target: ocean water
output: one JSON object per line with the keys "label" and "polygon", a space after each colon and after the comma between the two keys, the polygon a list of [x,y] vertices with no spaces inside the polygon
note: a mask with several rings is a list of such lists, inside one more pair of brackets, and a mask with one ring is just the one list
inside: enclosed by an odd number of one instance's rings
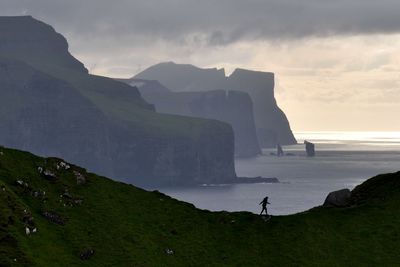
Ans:
{"label": "ocean water", "polygon": [[[345,188],[352,189],[367,179],[379,174],[400,171],[400,132],[296,132],[296,137],[299,142],[298,145],[284,147],[285,152],[293,154],[293,156],[278,157],[270,155],[273,149],[267,149],[263,151],[264,155],[251,159],[242,159],[236,160],[236,171],[239,176],[250,176],[277,177],[281,183],[277,184],[247,184],[202,186],[181,188],[166,188],[159,190],[179,200],[181,200],[194,204],[197,208],[218,211],[247,211],[255,213],[260,212],[261,208],[258,204],[264,196],[268,195],[270,204],[268,208],[269,213],[275,215],[283,215],[301,212],[322,204],[329,192]],[[303,143],[304,139],[316,144],[317,157],[313,158],[306,157]]]}

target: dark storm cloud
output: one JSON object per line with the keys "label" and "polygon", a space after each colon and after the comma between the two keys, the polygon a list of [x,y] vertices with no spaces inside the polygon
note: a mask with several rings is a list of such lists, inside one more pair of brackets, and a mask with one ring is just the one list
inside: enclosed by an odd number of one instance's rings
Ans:
{"label": "dark storm cloud", "polygon": [[241,40],[265,39],[269,40],[282,39],[293,39],[316,36],[381,33],[394,33],[400,31],[400,1],[394,0],[277,0],[143,0],[78,0],[59,1],[55,0],[0,0],[0,15],[14,15],[29,14],[55,26],[63,32],[87,38],[100,35],[109,38],[120,38],[139,37],[148,40],[162,39],[179,42],[185,41],[202,42],[213,45],[226,44]]}

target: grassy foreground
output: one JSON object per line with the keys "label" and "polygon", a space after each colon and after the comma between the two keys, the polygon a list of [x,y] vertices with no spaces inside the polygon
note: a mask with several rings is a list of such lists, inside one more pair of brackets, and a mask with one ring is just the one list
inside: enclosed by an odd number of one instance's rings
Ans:
{"label": "grassy foreground", "polygon": [[[347,208],[318,208],[296,215],[274,217],[266,223],[259,217],[250,213],[210,212],[196,209],[192,205],[172,199],[157,192],[149,192],[88,173],[76,166],[66,167],[59,165],[62,160],[40,158],[29,153],[0,148],[0,266],[400,266],[400,173],[383,175],[372,178],[354,190],[354,206]],[[26,227],[38,229],[36,233],[26,235]],[[38,167],[57,176],[40,174]]]}

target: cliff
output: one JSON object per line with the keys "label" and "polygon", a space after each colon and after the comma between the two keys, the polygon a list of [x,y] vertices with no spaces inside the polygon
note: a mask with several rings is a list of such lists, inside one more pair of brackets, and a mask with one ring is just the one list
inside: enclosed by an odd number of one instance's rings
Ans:
{"label": "cliff", "polygon": [[236,177],[234,169],[234,139],[232,127],[218,121],[159,114],[154,111],[154,107],[143,99],[137,89],[112,79],[88,74],[82,64],[70,55],[65,39],[51,27],[30,17],[0,17],[0,143],[14,148],[25,149],[41,155],[62,157],[74,163],[80,164],[92,171],[141,186],[175,184],[217,183],[231,180]]}
{"label": "cliff", "polygon": [[254,112],[254,116],[256,125],[258,140],[262,147],[273,147],[277,144],[286,145],[296,144],[296,141],[290,127],[289,122],[286,116],[278,106],[274,94],[274,74],[266,72],[258,72],[249,70],[237,69],[230,76],[226,77],[223,69],[203,69],[190,65],[183,65],[170,62],[155,65],[141,72],[133,78],[140,79],[157,80],[163,85],[175,92],[182,92],[186,91],[193,92],[197,91],[222,90],[232,90],[245,92],[249,94],[253,102]]}
{"label": "cliff", "polygon": [[367,181],[352,191],[351,207],[341,208],[315,208],[305,212],[288,216],[274,216],[266,223],[260,216],[246,212],[212,212],[196,209],[193,205],[175,200],[156,191],[150,192],[89,173],[84,169],[57,158],[41,158],[28,153],[0,147],[0,266],[97,266],[292,266],[350,266],[397,266],[400,260],[398,236],[400,229],[400,217],[398,211],[400,200],[400,173],[381,175]]}
{"label": "cliff", "polygon": [[297,142],[290,128],[289,121],[284,113],[277,104],[274,94],[274,89],[275,85],[273,73],[252,71],[251,70],[237,69],[228,77],[229,88],[233,90],[240,90],[249,93],[253,101],[254,107],[254,113],[257,129],[260,144],[264,147],[273,147],[277,144],[286,145],[296,144]]}
{"label": "cliff", "polygon": [[31,61],[46,63],[84,72],[88,72],[84,65],[76,59],[72,57],[68,50],[68,44],[66,40],[62,35],[58,33],[50,26],[29,16],[12,17],[6,17],[0,16],[0,48],[1,54],[11,58],[19,58]]}
{"label": "cliff", "polygon": [[157,112],[195,117],[213,119],[225,122],[229,124],[233,127],[235,138],[235,157],[253,157],[261,154],[261,150],[257,138],[253,113],[253,105],[250,96],[246,93],[235,91],[228,91],[218,90],[202,92],[173,92],[156,81],[150,81],[134,79],[121,80],[135,87],[137,87],[145,100],[154,104]]}
{"label": "cliff", "polygon": [[175,92],[199,91],[222,90],[226,90],[226,78],[224,69],[202,69],[189,64],[178,64],[171,62],[166,62],[157,64],[146,69],[133,77],[134,79],[156,80],[169,89]]}

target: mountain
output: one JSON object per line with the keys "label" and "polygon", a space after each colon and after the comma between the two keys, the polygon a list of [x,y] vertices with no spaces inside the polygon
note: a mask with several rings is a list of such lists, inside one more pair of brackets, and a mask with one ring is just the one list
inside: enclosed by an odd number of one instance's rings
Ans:
{"label": "mountain", "polygon": [[158,112],[172,114],[203,118],[214,119],[228,123],[233,127],[235,138],[235,155],[242,158],[253,157],[261,154],[261,150],[257,138],[253,113],[253,105],[250,96],[246,93],[238,91],[229,91],[217,90],[202,92],[173,92],[161,84],[157,81],[153,81],[134,79],[120,79],[120,80],[138,88],[143,98],[150,103],[154,104]]}
{"label": "mountain", "polygon": [[55,158],[41,158],[28,153],[0,147],[0,266],[190,266],[397,266],[400,260],[399,249],[400,217],[398,210],[400,202],[400,173],[381,175],[373,178],[352,190],[351,206],[343,208],[332,208],[318,207],[302,213],[288,216],[273,216],[267,223],[260,216],[245,212],[234,213],[199,210],[192,205],[175,200],[156,191],[149,192],[90,173],[79,167]]}
{"label": "mountain", "polygon": [[274,94],[275,81],[273,73],[261,72],[240,69],[236,69],[228,78],[229,87],[233,90],[241,90],[250,94],[254,104],[254,112],[260,144],[264,147],[273,147],[277,144],[286,145],[296,144],[297,142],[290,128],[289,121],[284,113],[278,106]]}
{"label": "mountain", "polygon": [[12,17],[0,16],[0,50],[2,55],[6,55],[10,58],[20,58],[33,63],[47,63],[86,73],[88,72],[84,65],[72,56],[68,50],[68,44],[65,38],[60,34],[54,31],[52,27],[40,21],[34,19],[30,16],[24,16]]}
{"label": "mountain", "polygon": [[290,127],[287,117],[278,106],[274,94],[274,73],[262,72],[240,69],[236,69],[230,76],[226,77],[224,69],[204,69],[198,68],[192,65],[177,64],[170,62],[154,65],[134,76],[135,79],[157,80],[163,85],[175,92],[183,92],[187,91],[192,92],[199,91],[222,90],[229,90],[242,91],[248,93],[253,101],[255,122],[256,124],[258,140],[262,147],[274,147],[278,144],[285,145],[297,144]]}
{"label": "mountain", "polygon": [[173,62],[166,62],[157,64],[146,69],[133,77],[137,79],[156,80],[171,90],[175,92],[200,91],[222,90],[226,90],[226,78],[224,69],[202,69],[189,64],[177,64]]}
{"label": "mountain", "polygon": [[101,174],[111,176],[119,180],[143,186],[156,185],[215,183],[230,181],[236,178],[234,167],[234,139],[232,126],[218,121],[160,114],[154,111],[154,106],[144,100],[137,89],[112,79],[88,74],[84,66],[69,53],[67,41],[51,27],[31,17],[25,17],[0,17],[0,144],[15,148],[27,150],[43,156],[52,156],[61,157]]}

